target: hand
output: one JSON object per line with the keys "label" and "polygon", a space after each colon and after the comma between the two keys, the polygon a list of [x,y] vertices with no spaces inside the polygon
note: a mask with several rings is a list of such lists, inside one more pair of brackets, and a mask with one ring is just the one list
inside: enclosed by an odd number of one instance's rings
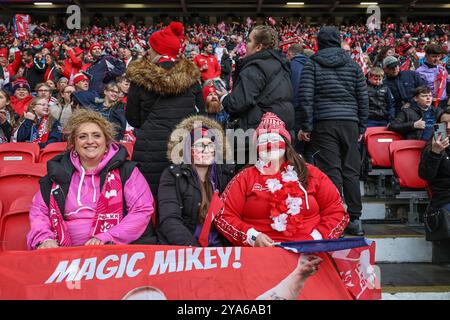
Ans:
{"label": "hand", "polygon": [[31,112],[25,112],[24,115],[25,119],[30,119],[28,120],[34,121],[36,117],[35,114],[34,114]]}
{"label": "hand", "polygon": [[273,246],[274,241],[268,236],[266,234],[262,233],[260,233],[257,237],[255,241],[255,247],[269,247]]}
{"label": "hand", "polygon": [[58,248],[59,246],[56,240],[50,239],[48,239],[44,241],[37,247],[37,250],[44,249]]}
{"label": "hand", "polygon": [[358,139],[358,143],[362,141],[363,135],[364,134],[360,134]]}
{"label": "hand", "polygon": [[306,278],[315,274],[317,271],[322,260],[320,257],[314,255],[310,255],[302,254],[302,257],[299,259],[298,264],[295,271],[303,278]]}
{"label": "hand", "polygon": [[69,51],[73,49],[71,48],[67,45],[66,44],[62,44],[62,48],[67,51]]}
{"label": "hand", "polygon": [[414,128],[419,129],[425,129],[426,125],[425,121],[422,120],[422,118],[418,120],[419,121],[414,122]]}
{"label": "hand", "polygon": [[6,112],[4,110],[0,110],[0,124],[4,125],[3,124],[7,121],[6,115]]}
{"label": "hand", "polygon": [[439,134],[437,142],[433,136],[432,143],[432,147],[431,149],[433,153],[439,154],[446,149],[449,145],[449,137],[445,138],[446,139],[441,140],[442,137],[441,134]]}
{"label": "hand", "polygon": [[85,243],[86,246],[91,245],[103,245],[104,243],[98,239],[94,238],[92,238]]}
{"label": "hand", "polygon": [[17,39],[14,39],[12,47],[13,46],[14,47],[18,47],[18,46],[20,43],[19,39],[15,38]]}
{"label": "hand", "polygon": [[300,130],[298,134],[298,139],[301,141],[310,142],[310,137],[311,133],[309,132],[305,132],[301,130]]}

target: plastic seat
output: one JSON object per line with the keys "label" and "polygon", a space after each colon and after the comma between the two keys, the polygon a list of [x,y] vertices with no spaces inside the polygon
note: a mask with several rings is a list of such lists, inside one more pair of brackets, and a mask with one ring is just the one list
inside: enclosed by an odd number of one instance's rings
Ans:
{"label": "plastic seat", "polygon": [[67,143],[65,142],[54,142],[56,143],[51,143],[46,146],[41,152],[39,156],[39,163],[45,163],[49,160],[58,155],[64,152],[67,148]]}
{"label": "plastic seat", "polygon": [[127,159],[130,160],[131,160],[131,159],[133,152],[134,148],[134,144],[130,142],[120,142],[120,144],[124,146],[127,150],[128,151],[128,155]]}
{"label": "plastic seat", "polygon": [[419,189],[425,189],[427,185],[426,181],[420,178],[418,173],[421,156],[421,154],[426,142],[422,140],[403,140],[401,141],[395,141],[390,144],[389,148],[392,165],[393,170],[398,179],[400,187],[404,188]]}
{"label": "plastic seat", "polygon": [[25,196],[34,195],[39,189],[39,181],[46,173],[46,164],[36,164],[20,165],[16,164],[14,165],[5,166],[0,168],[0,200],[3,204],[3,211],[4,213],[8,212],[12,203],[20,196]]}
{"label": "plastic seat", "polygon": [[29,195],[15,199],[10,208],[0,221],[0,241],[1,245],[0,247],[2,251],[13,250],[27,250],[26,236],[30,229],[29,215],[29,211],[32,199]]}
{"label": "plastic seat", "polygon": [[17,143],[6,143],[0,144],[0,168],[6,165],[15,164],[24,164],[33,163],[37,162],[40,150],[38,143],[20,142]]}
{"label": "plastic seat", "polygon": [[365,140],[367,151],[371,159],[372,166],[380,168],[391,168],[391,162],[389,150],[389,145],[394,141],[402,140],[402,136],[396,132],[388,131],[386,127],[372,127],[366,129],[365,136]]}

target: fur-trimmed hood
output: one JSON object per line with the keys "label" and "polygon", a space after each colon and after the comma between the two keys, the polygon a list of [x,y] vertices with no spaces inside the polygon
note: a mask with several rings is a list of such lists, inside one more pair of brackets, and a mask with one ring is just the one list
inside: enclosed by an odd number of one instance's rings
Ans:
{"label": "fur-trimmed hood", "polygon": [[148,59],[144,58],[133,62],[128,66],[126,75],[130,80],[131,82],[143,87],[147,90],[162,95],[178,95],[185,92],[200,79],[200,72],[197,66],[193,63],[185,59],[182,59],[174,63],[173,67],[167,69],[157,64],[150,62]]}
{"label": "fur-trimmed hood", "polygon": [[223,155],[223,163],[227,163],[226,159],[228,157],[232,158],[233,154],[231,153],[231,149],[226,138],[224,131],[219,123],[205,116],[191,116],[180,122],[172,132],[169,139],[167,153],[168,160],[175,164],[179,164],[183,163],[185,138],[190,138],[190,132],[197,127],[206,127],[213,131],[213,133],[216,139],[215,142],[218,146],[221,146],[220,151],[216,150],[216,159],[220,161]]}

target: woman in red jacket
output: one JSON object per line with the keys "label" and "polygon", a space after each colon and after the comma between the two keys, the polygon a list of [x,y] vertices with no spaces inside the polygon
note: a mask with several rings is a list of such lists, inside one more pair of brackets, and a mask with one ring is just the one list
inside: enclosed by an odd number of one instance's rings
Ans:
{"label": "woman in red jacket", "polygon": [[244,169],[230,182],[222,195],[224,203],[224,210],[218,214],[215,220],[216,227],[225,237],[235,245],[244,246],[272,246],[274,242],[329,239],[338,238],[348,223],[348,216],[343,206],[341,197],[337,189],[328,177],[317,168],[306,163],[295,151],[291,145],[291,137],[284,124],[275,114],[269,112],[264,115],[260,124],[256,131],[258,154],[259,159],[255,165]]}

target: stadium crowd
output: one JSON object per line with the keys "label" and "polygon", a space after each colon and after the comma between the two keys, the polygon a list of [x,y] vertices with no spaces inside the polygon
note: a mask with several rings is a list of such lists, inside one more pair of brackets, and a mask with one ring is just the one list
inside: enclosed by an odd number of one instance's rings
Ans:
{"label": "stadium crowd", "polygon": [[[204,229],[215,193],[221,195],[224,207],[214,219],[206,243],[212,246],[227,245],[271,246],[274,242],[338,238],[345,230],[352,235],[365,235],[361,222],[362,207],[359,184],[364,133],[367,127],[381,126],[400,133],[405,139],[426,140],[430,146],[425,148],[421,174],[437,184],[438,206],[449,206],[450,195],[446,183],[436,176],[439,169],[448,174],[447,138],[433,136],[433,124],[445,121],[448,133],[449,95],[449,25],[382,23],[381,30],[370,30],[364,25],[334,27],[281,23],[255,26],[250,18],[247,24],[186,25],[176,22],[148,27],[122,24],[116,27],[92,27],[70,32],[42,24],[30,26],[30,36],[19,40],[7,28],[0,26],[0,143],[33,142],[44,148],[50,143],[68,141],[68,151],[48,162],[48,171],[30,209],[31,230],[27,238],[30,249],[89,244],[154,243],[197,246],[204,243]],[[253,142],[257,147],[257,161],[251,161],[250,145],[230,147],[224,129],[254,130]],[[115,142],[134,143],[132,161],[128,161],[124,147]],[[235,162],[218,163],[231,147]],[[245,154],[244,161],[236,161],[240,152]],[[182,148],[174,151],[182,140]]]}

